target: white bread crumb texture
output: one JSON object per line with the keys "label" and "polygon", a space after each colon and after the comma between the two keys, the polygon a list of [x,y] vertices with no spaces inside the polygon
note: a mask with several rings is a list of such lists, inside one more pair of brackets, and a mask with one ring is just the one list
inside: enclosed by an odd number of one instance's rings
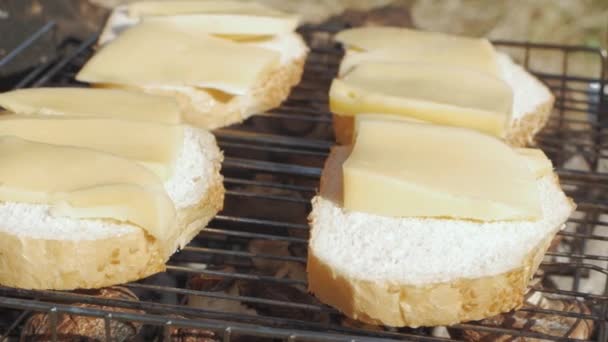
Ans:
{"label": "white bread crumb texture", "polygon": [[514,62],[506,53],[497,53],[497,62],[502,74],[503,80],[510,85],[513,92],[513,104],[511,121],[515,121],[520,119],[551,99],[552,96],[550,92],[542,83],[529,73],[522,67]]}
{"label": "white bread crumb texture", "polygon": [[319,196],[313,200],[312,229],[310,248],[317,257],[338,271],[352,277],[364,280],[393,282],[413,285],[452,281],[458,279],[497,275],[521,266],[527,254],[550,234],[554,234],[570,215],[572,204],[562,191],[554,176],[550,175],[540,180],[538,184],[542,204],[543,218],[537,221],[484,222],[423,218],[407,218],[397,219],[357,212],[348,212],[330,201]]}

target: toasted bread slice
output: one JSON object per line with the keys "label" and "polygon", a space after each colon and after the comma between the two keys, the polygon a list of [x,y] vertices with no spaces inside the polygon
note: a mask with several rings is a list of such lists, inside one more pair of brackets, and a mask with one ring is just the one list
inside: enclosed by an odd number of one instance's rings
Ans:
{"label": "toasted bread slice", "polygon": [[573,202],[564,195],[554,173],[539,179],[538,184],[542,204],[543,218],[537,221],[508,221],[480,222],[465,220],[432,218],[395,218],[344,210],[342,206],[342,165],[350,153],[350,147],[334,147],[325,165],[321,180],[320,194],[312,200],[313,209],[309,217],[311,228],[307,267],[309,290],[321,300],[337,308],[349,317],[371,324],[409,327],[444,325],[489,317],[512,309],[521,305],[528,282],[537,269],[554,235],[559,231],[574,208]]}
{"label": "toasted bread slice", "polygon": [[[263,75],[247,94],[239,95],[233,95],[205,88],[172,85],[139,87],[138,89],[150,94],[175,96],[188,122],[202,128],[213,129],[241,122],[254,114],[266,111],[279,106],[288,96],[292,87],[300,83],[307,54],[308,48],[300,36],[292,31],[244,43],[261,47],[280,52],[280,63],[273,69]],[[124,30],[138,23],[139,19],[129,17],[127,6],[119,6],[114,9],[104,28],[98,44],[103,45],[111,42]],[[111,87],[116,87],[121,85],[98,84],[94,86]]]}
{"label": "toasted bread slice", "polygon": [[135,225],[102,219],[79,219],[52,216],[48,205],[7,202],[0,203],[0,252],[3,256],[0,263],[0,285],[33,289],[56,289],[97,288],[136,280],[164,270],[165,264],[173,252],[185,245],[198,234],[223,206],[224,189],[219,171],[223,157],[212,134],[199,128],[185,127],[184,141],[172,175],[164,184],[165,190],[177,208],[177,219],[169,241],[159,241],[146,234],[145,230]]}

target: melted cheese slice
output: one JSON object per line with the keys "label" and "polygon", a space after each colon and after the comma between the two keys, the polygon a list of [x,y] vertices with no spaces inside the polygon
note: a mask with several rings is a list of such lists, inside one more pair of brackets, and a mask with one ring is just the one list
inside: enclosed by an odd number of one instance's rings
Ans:
{"label": "melted cheese slice", "polygon": [[330,107],[332,112],[339,115],[354,115],[367,112],[378,112],[402,115],[435,123],[472,128],[499,137],[503,136],[511,110],[513,95],[509,85],[498,79],[473,70],[440,65],[399,63],[366,63],[360,65],[340,79],[334,79],[330,91]]}
{"label": "melted cheese slice", "polygon": [[80,218],[111,219],[134,224],[144,229],[153,237],[162,240],[170,234],[175,222],[176,214],[174,206],[158,177],[134,162],[108,154],[88,149],[37,143],[13,137],[2,136],[0,143],[0,201],[18,202],[50,205],[52,214]]}
{"label": "melted cheese slice", "polygon": [[492,45],[486,39],[472,38],[425,31],[391,27],[362,27],[342,31],[336,35],[335,39],[345,45],[349,50],[369,52],[361,54],[351,54],[347,53],[341,69],[345,70],[363,61],[440,62],[449,65],[453,65],[470,68],[496,75],[501,75],[496,59],[496,53]]}
{"label": "melted cheese slice", "polygon": [[139,92],[110,89],[72,88],[31,88],[0,93],[0,106],[16,114],[39,115],[57,115],[117,118],[128,120],[148,121],[171,124],[181,122],[180,110],[175,100],[170,97],[149,95]]}
{"label": "melted cheese slice", "polygon": [[100,118],[36,117],[17,115],[0,115],[0,136],[5,135],[15,136],[28,140],[49,144],[83,147],[110,153],[136,161],[158,175],[161,179],[166,180],[170,175],[183,143],[183,127],[179,125],[169,125],[147,122],[128,121]]}
{"label": "melted cheese slice", "polygon": [[106,45],[87,62],[76,77],[77,80],[94,83],[140,86],[188,86],[217,89],[230,94],[241,95],[248,93],[260,79],[278,65],[281,56],[278,52],[246,44],[240,44],[227,40],[185,31],[168,23],[152,21],[142,23],[127,30],[115,40]]}
{"label": "melted cheese slice", "polygon": [[[534,148],[516,148],[515,150],[520,156],[524,157],[529,168],[537,179],[540,179],[553,173],[553,165],[551,161],[542,150]],[[356,116],[355,119],[353,139],[353,144],[356,139],[361,122],[368,121],[393,122],[397,124],[400,122],[424,124],[432,124],[432,123],[407,117],[382,113],[363,113]]]}
{"label": "melted cheese slice", "polygon": [[240,14],[262,16],[283,16],[285,13],[252,1],[245,2],[239,1],[230,1],[228,0],[214,1],[173,0],[171,1],[141,1],[132,3],[128,5],[128,15],[134,18],[149,16],[170,16],[184,14],[202,13],[225,14]]}
{"label": "melted cheese slice", "polygon": [[467,129],[417,123],[374,120],[364,120],[359,123],[359,132],[352,153],[343,165],[344,209],[394,217],[432,217],[479,220],[484,221],[513,220],[535,220],[542,217],[539,195],[535,176],[527,166],[526,159],[498,139]]}
{"label": "melted cheese slice", "polygon": [[347,73],[358,65],[369,62],[386,63],[424,63],[470,69],[488,74],[498,78],[502,78],[502,73],[498,68],[493,56],[478,56],[478,58],[474,58],[466,54],[446,53],[436,53],[424,51],[417,51],[420,53],[415,53],[412,51],[402,51],[391,49],[387,50],[359,51],[348,50],[340,63],[339,74],[341,76]]}

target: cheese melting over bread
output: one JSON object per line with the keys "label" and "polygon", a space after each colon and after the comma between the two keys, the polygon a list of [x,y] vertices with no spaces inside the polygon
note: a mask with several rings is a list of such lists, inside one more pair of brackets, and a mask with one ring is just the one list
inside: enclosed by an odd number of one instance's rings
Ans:
{"label": "cheese melting over bread", "polygon": [[535,175],[528,166],[526,159],[498,139],[468,129],[401,121],[363,120],[359,123],[359,130],[352,153],[343,165],[344,209],[394,217],[433,217],[467,219],[486,221],[513,220],[537,220],[542,215]]}
{"label": "cheese melting over bread", "polygon": [[336,35],[336,39],[350,49],[347,53],[341,65],[341,70],[345,71],[362,62],[374,61],[381,62],[433,62],[473,69],[496,76],[500,75],[499,69],[496,59],[496,53],[491,43],[485,39],[448,35],[439,33],[392,27],[362,27],[342,31]]}
{"label": "cheese melting over bread", "polygon": [[152,236],[162,241],[170,234],[175,223],[176,213],[174,205],[163,188],[163,184],[157,176],[134,162],[105,153],[83,148],[44,144],[33,142],[10,136],[2,136],[0,143],[0,201],[51,205],[52,215],[79,218],[102,218],[135,224],[145,230]]}
{"label": "cheese melting over bread", "polygon": [[136,161],[156,174],[165,181],[170,176],[173,166],[183,144],[183,125],[167,125],[150,122],[118,120],[114,119],[98,118],[53,117],[47,116],[37,117],[18,115],[0,115],[0,136],[9,135],[41,143],[82,147],[110,153]]}
{"label": "cheese melting over bread", "polygon": [[96,83],[141,86],[187,86],[216,89],[230,94],[239,95],[245,94],[269,72],[278,66],[280,59],[280,54],[274,51],[247,44],[240,44],[227,40],[205,35],[181,28],[168,22],[151,21],[142,23],[127,30],[112,42],[106,45],[87,62],[75,78],[81,81]]}
{"label": "cheese melting over bread", "polygon": [[127,120],[137,120],[173,124],[181,122],[181,114],[176,101],[170,97],[149,95],[139,92],[114,89],[62,88],[33,88],[16,90],[0,94],[0,106],[16,114],[39,115],[56,115],[116,118]]}
{"label": "cheese melting over bread", "polygon": [[378,112],[402,115],[436,123],[473,128],[496,136],[503,136],[511,110],[513,97],[511,89],[507,83],[499,79],[477,71],[439,64],[395,63],[378,63],[370,62],[359,65],[342,78],[333,81],[330,91],[330,109],[338,115],[353,115],[369,112]]}

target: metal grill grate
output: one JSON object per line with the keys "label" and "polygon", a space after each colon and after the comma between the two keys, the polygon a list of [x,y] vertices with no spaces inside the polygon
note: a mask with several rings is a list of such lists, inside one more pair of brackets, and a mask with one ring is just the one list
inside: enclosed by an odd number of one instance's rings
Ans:
{"label": "metal grill grate", "polygon": [[[436,337],[432,328],[411,329],[375,328],[347,320],[334,309],[320,303],[304,292],[306,281],[304,272],[308,231],[306,217],[317,186],[321,168],[332,142],[327,93],[342,54],[330,37],[341,25],[302,27],[301,32],[312,47],[302,82],[279,109],[256,115],[242,124],[214,132],[226,156],[223,169],[227,191],[225,208],[191,244],[171,259],[166,273],[125,286],[139,295],[140,301],[104,298],[85,292],[38,291],[0,288],[0,332],[9,339],[16,339],[33,312],[48,312],[49,339],[62,337],[58,323],[64,315],[98,317],[103,323],[106,341],[113,340],[112,327],[117,322],[139,322],[145,326],[138,339],[180,340],[170,336],[175,326],[214,331],[219,341],[250,341],[254,340],[319,341],[401,340],[446,341],[447,337]],[[536,51],[563,56],[562,68],[557,72],[536,72],[556,95],[556,106],[549,123],[538,139],[540,145],[553,160],[565,189],[578,204],[578,209],[562,233],[560,245],[548,254],[541,268],[544,278],[529,293],[543,293],[584,304],[589,311],[524,307],[521,312],[555,318],[571,317],[593,323],[594,331],[588,341],[608,341],[608,201],[605,194],[608,187],[605,116],[608,109],[604,93],[606,54],[591,48],[507,42],[495,42],[498,46],[520,55],[524,66],[534,68]],[[9,88],[78,85],[72,77],[91,54],[96,36],[85,41],[69,40],[57,44],[56,58],[35,67],[16,84],[0,84]],[[478,323],[468,323],[450,327],[451,336],[462,338],[464,331],[561,341],[571,341],[565,336],[551,336],[530,329]],[[597,61],[599,68],[595,78],[576,76],[568,72],[570,57],[579,53]],[[48,24],[0,61],[1,68],[43,36],[51,32],[53,25]]]}

